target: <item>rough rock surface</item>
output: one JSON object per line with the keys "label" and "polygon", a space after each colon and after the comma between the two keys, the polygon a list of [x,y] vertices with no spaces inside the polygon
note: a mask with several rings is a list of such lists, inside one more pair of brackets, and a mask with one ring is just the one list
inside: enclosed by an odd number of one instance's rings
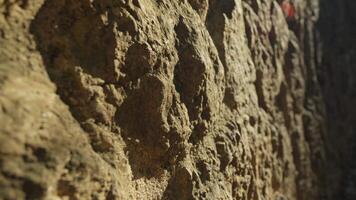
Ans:
{"label": "rough rock surface", "polygon": [[346,199],[355,196],[356,163],[350,155],[356,155],[356,145],[354,135],[356,114],[353,106],[355,96],[354,68],[356,55],[355,27],[356,19],[352,9],[356,7],[354,0],[320,0],[293,0],[296,12],[293,17],[287,17],[281,8],[282,0],[27,0],[0,0],[0,199],[221,199],[272,200]]}

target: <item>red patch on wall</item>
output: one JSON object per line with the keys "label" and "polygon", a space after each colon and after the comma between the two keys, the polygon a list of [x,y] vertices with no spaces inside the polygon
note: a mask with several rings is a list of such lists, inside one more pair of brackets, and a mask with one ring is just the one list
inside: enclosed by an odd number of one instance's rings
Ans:
{"label": "red patch on wall", "polygon": [[287,18],[292,18],[294,17],[296,12],[295,8],[293,4],[287,1],[284,1],[281,6],[284,13]]}

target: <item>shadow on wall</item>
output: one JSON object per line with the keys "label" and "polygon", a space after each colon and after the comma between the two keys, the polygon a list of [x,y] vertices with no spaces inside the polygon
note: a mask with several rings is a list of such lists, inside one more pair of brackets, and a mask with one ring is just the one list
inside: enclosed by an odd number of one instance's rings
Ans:
{"label": "shadow on wall", "polygon": [[38,47],[44,61],[46,69],[50,78],[57,85],[57,92],[63,101],[69,106],[72,113],[77,120],[81,122],[89,118],[96,118],[105,124],[105,119],[95,109],[91,109],[94,99],[98,96],[97,91],[88,91],[87,85],[101,85],[100,79],[106,82],[111,82],[115,79],[114,74],[114,65],[113,60],[116,44],[114,33],[103,22],[100,17],[90,6],[90,1],[83,1],[76,3],[63,1],[53,2],[47,0],[38,13],[35,20],[31,23],[31,31],[35,36]]}
{"label": "shadow on wall", "polygon": [[329,199],[342,199],[349,200],[356,199],[356,162],[355,158],[356,154],[356,106],[355,108],[356,97],[356,0],[320,0],[320,17],[317,25],[319,37],[320,49],[322,58],[317,67],[318,79],[322,92],[326,108],[327,119],[327,137],[326,135],[327,146],[328,174],[326,178],[328,183]]}

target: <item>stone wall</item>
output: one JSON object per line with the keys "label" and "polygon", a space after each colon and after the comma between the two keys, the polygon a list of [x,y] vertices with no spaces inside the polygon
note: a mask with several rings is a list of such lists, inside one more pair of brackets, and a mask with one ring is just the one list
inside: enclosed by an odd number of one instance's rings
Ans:
{"label": "stone wall", "polygon": [[7,0],[0,0],[0,199],[215,199],[277,200],[343,199],[354,196],[352,177],[356,177],[356,164],[352,158],[356,150],[353,133],[355,117],[353,106],[355,95],[354,70],[356,48],[355,25],[356,19],[351,8],[356,6],[353,0],[319,0],[295,0],[288,3],[296,9],[294,16],[287,16],[280,0]]}

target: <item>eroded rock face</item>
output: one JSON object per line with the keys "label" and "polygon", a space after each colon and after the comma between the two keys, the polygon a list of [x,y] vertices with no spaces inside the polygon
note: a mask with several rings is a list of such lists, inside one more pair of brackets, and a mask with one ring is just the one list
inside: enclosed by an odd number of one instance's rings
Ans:
{"label": "eroded rock face", "polygon": [[[326,101],[326,111],[323,97],[333,95],[328,86],[320,84],[321,75],[318,71],[326,60],[322,56],[329,46],[318,47],[323,40],[316,28],[319,18],[319,1],[309,0],[290,1],[295,6],[296,15],[287,17],[281,8],[282,1],[268,0],[198,0],[177,1],[159,0],[65,0],[53,1],[1,0],[0,8],[0,198],[5,199],[299,199],[326,199],[338,194],[338,181],[328,194],[326,181],[341,180],[341,174],[327,180],[326,176],[334,166],[328,165],[328,140],[336,135],[337,123],[327,135],[328,110],[339,108],[333,100]],[[325,74],[324,78],[333,77],[333,73]],[[347,151],[339,150],[347,157]]]}

